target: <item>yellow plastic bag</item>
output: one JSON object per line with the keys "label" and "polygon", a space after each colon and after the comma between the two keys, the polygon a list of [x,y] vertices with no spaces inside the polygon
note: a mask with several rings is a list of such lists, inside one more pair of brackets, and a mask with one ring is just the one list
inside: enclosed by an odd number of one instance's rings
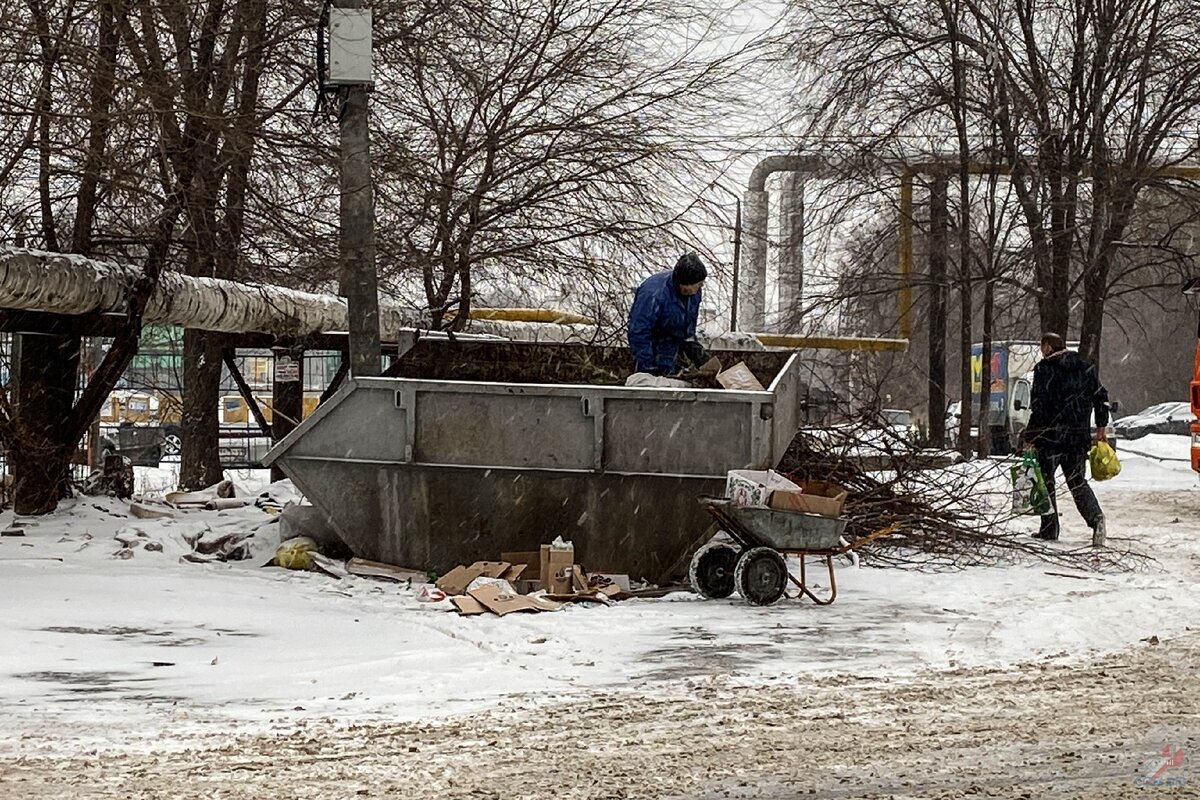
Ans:
{"label": "yellow plastic bag", "polygon": [[1107,480],[1117,476],[1121,469],[1115,450],[1105,441],[1101,441],[1094,444],[1089,453],[1089,459],[1092,479],[1099,481]]}
{"label": "yellow plastic bag", "polygon": [[274,558],[274,563],[278,566],[288,569],[297,570],[310,570],[314,564],[310,554],[317,551],[317,545],[311,538],[301,536],[283,542],[278,546]]}

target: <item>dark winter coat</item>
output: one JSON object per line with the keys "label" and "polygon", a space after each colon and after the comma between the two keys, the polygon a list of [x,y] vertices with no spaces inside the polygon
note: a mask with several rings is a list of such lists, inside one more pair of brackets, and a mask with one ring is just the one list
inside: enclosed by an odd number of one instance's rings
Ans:
{"label": "dark winter coat", "polygon": [[1075,352],[1063,349],[1036,363],[1031,396],[1031,415],[1024,439],[1040,450],[1063,453],[1086,453],[1092,445],[1092,413],[1097,427],[1107,426],[1109,420],[1108,397],[1106,389],[1100,384],[1094,365]]}
{"label": "dark winter coat", "polygon": [[674,285],[671,271],[663,271],[648,278],[638,287],[629,316],[627,329],[629,345],[633,353],[636,371],[668,376],[676,371],[676,359],[682,345],[695,337],[698,313],[701,301],[701,292],[686,298],[681,296]]}

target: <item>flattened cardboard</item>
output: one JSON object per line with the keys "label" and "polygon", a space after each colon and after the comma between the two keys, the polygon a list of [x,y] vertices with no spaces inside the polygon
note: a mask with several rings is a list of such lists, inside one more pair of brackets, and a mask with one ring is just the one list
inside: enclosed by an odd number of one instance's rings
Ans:
{"label": "flattened cardboard", "polygon": [[589,591],[589,584],[588,579],[582,568],[578,565],[573,565],[571,572],[571,585],[573,590],[577,592],[585,592]]}
{"label": "flattened cardboard", "polygon": [[449,598],[461,616],[470,616],[488,613],[488,608],[474,598],[469,595],[458,595]]}
{"label": "flattened cardboard", "polygon": [[472,567],[460,565],[455,567],[449,572],[439,578],[435,585],[449,596],[463,594],[470,583],[479,573]]}
{"label": "flattened cardboard", "polygon": [[739,362],[732,367],[717,374],[716,379],[721,386],[728,390],[759,391],[765,391],[765,389],[744,362]]}
{"label": "flattened cardboard", "polygon": [[502,561],[481,561],[473,563],[472,567],[479,570],[479,575],[494,578],[499,578],[503,576],[511,566],[510,562]]}
{"label": "flattened cardboard", "polygon": [[527,568],[528,565],[521,563],[511,565],[505,573],[501,577],[511,583],[515,584]]}
{"label": "flattened cardboard", "polygon": [[436,586],[448,595],[460,595],[465,593],[468,587],[475,578],[479,577],[500,578],[511,566],[506,562],[488,562],[478,561],[468,567],[459,565],[443,576],[436,582]]}
{"label": "flattened cardboard", "polygon": [[415,582],[425,582],[428,574],[422,571],[355,557],[346,562],[346,571],[351,574],[364,577],[370,577],[403,582],[411,580]]}
{"label": "flattened cardboard", "polygon": [[470,591],[469,595],[489,610],[501,617],[510,613],[522,611],[530,612],[553,611],[558,610],[561,606],[545,599],[508,593],[496,585],[488,585],[475,588]]}
{"label": "flattened cardboard", "polygon": [[768,503],[770,507],[779,510],[814,514],[835,519],[841,515],[848,492],[842,486],[826,481],[813,480],[800,483],[800,491],[776,489],[772,492]]}

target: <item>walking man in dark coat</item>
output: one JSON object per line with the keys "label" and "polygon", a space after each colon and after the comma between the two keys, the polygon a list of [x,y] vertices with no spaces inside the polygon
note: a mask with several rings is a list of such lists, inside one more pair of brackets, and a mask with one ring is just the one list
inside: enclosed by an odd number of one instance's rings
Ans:
{"label": "walking man in dark coat", "polygon": [[1067,350],[1063,337],[1054,333],[1045,333],[1041,341],[1043,359],[1035,365],[1031,401],[1031,417],[1025,433],[1026,446],[1034,448],[1052,503],[1051,514],[1042,516],[1040,530],[1033,536],[1046,540],[1058,540],[1059,526],[1054,481],[1055,471],[1061,467],[1078,511],[1093,532],[1093,544],[1102,545],[1105,537],[1105,518],[1084,473],[1088,452],[1092,444],[1091,419],[1094,411],[1096,436],[1103,442],[1106,438],[1105,428],[1109,422],[1108,393],[1099,381],[1094,365],[1075,352]]}

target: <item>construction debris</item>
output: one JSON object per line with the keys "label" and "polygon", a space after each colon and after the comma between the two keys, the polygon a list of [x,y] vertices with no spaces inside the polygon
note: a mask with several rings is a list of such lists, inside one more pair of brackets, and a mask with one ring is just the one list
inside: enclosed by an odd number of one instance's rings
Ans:
{"label": "construction debris", "polygon": [[[628,575],[597,574],[589,576],[582,567],[574,562],[574,546],[558,537],[552,543],[544,545],[537,551],[503,553],[502,561],[483,561],[457,566],[436,582],[436,587],[447,595],[460,615],[469,616],[490,613],[502,616],[515,611],[534,612],[557,611],[566,603],[590,603],[608,605],[614,601],[636,596],[630,590]],[[535,564],[538,571],[539,580],[520,580]]]}

